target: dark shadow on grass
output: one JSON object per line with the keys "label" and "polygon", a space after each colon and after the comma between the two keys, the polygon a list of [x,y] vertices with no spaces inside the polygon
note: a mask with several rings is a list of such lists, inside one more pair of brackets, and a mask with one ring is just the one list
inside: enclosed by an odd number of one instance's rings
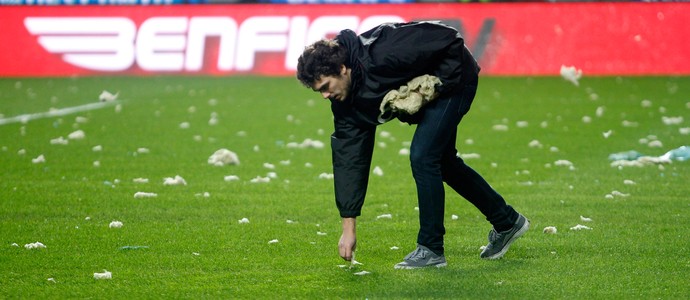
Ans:
{"label": "dark shadow on grass", "polygon": [[492,261],[487,261],[476,259],[457,261],[449,261],[449,266],[444,268],[434,268],[407,270],[386,269],[361,276],[351,274],[359,270],[343,270],[342,285],[349,285],[353,297],[366,298],[421,299],[453,299],[484,298],[488,295],[510,295],[512,289],[509,283],[514,280],[505,274],[514,274],[525,268],[529,267],[529,260],[519,259],[503,259]]}

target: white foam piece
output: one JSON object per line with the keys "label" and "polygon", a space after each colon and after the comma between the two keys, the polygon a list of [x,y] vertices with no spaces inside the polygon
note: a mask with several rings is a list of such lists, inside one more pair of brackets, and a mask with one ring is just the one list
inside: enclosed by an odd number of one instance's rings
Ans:
{"label": "white foam piece", "polygon": [[109,224],[109,228],[119,228],[123,227],[123,223],[120,221],[113,221]]}
{"label": "white foam piece", "polygon": [[535,140],[530,141],[528,144],[529,147],[534,148],[542,148],[543,146],[540,141],[539,141],[535,139]]}
{"label": "white foam piece", "polygon": [[187,184],[186,180],[179,175],[174,176],[176,177],[168,177],[164,178],[164,185],[187,185]]}
{"label": "white foam piece", "polygon": [[106,90],[103,90],[99,96],[99,100],[102,102],[110,102],[115,101],[117,100],[119,96],[119,92],[118,92],[114,94]]}
{"label": "white foam piece", "polygon": [[378,216],[377,215],[377,219],[392,219],[392,214],[383,214]]}
{"label": "white foam piece", "polygon": [[46,246],[42,243],[37,241],[37,242],[25,244],[24,247],[27,249],[37,249],[46,248]]}
{"label": "white foam piece", "polygon": [[46,161],[45,156],[42,154],[37,157],[33,159],[32,158],[32,163],[37,164],[41,163],[45,163]]}
{"label": "white foam piece", "polygon": [[384,174],[383,170],[378,166],[375,166],[375,167],[372,172],[375,175],[379,176],[383,176]]}
{"label": "white foam piece", "polygon": [[548,226],[543,229],[543,233],[548,234],[556,234],[557,232],[557,228],[554,226]]}
{"label": "white foam piece", "polygon": [[145,178],[134,178],[133,181],[135,183],[148,183],[149,181],[149,179]]}
{"label": "white foam piece", "polygon": [[208,164],[216,166],[233,165],[240,165],[240,160],[236,153],[227,149],[223,148],[213,153],[207,160]]}
{"label": "white foam piece", "polygon": [[481,155],[477,153],[463,153],[465,154],[460,154],[460,158],[461,157],[464,159],[477,159],[481,158]]}
{"label": "white foam piece", "polygon": [[579,86],[579,80],[582,76],[582,70],[576,68],[576,67],[572,66],[568,66],[562,65],[560,69],[560,73],[563,78],[568,81],[572,83],[576,86]]}
{"label": "white foam piece", "polygon": [[509,127],[507,125],[503,124],[495,124],[497,125],[493,125],[492,128],[495,131],[508,131],[509,129]]}
{"label": "white foam piece", "polygon": [[578,224],[575,226],[570,228],[570,230],[576,231],[583,230],[592,230],[592,228],[584,225]]}
{"label": "white foam piece", "polygon": [[68,139],[75,140],[80,140],[85,138],[85,132],[82,130],[76,130],[68,135]]}
{"label": "white foam piece", "polygon": [[321,179],[333,179],[334,177],[335,176],[331,173],[321,173],[318,178]]}
{"label": "white foam piece", "polygon": [[581,216],[580,215],[580,220],[584,222],[592,222],[592,219],[587,217]]}
{"label": "white foam piece", "polygon": [[156,193],[148,192],[137,192],[134,194],[134,198],[153,198],[157,197],[157,195]]}
{"label": "white foam piece", "polygon": [[608,139],[613,133],[613,131],[612,130],[608,130],[608,131],[602,133],[602,136],[606,139]]}
{"label": "white foam piece", "polygon": [[103,271],[105,272],[99,273],[94,273],[93,275],[94,279],[99,280],[112,279],[112,273],[106,270]]}
{"label": "white foam piece", "polygon": [[573,166],[573,163],[567,160],[565,160],[561,159],[554,162],[555,167],[556,166],[560,166],[571,167]]}
{"label": "white foam piece", "polygon": [[229,175],[224,177],[224,181],[229,182],[233,181],[237,181],[241,179],[236,175]]}
{"label": "white foam piece", "polygon": [[250,180],[250,183],[266,183],[270,182],[271,178],[269,177],[264,177],[258,176]]}
{"label": "white foam piece", "polygon": [[683,123],[684,118],[681,116],[674,117],[670,117],[662,116],[662,122],[666,125],[677,125]]}

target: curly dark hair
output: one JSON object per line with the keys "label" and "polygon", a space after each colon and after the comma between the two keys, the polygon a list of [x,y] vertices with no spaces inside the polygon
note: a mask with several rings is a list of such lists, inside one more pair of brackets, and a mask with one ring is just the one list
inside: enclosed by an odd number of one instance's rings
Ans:
{"label": "curly dark hair", "polygon": [[328,39],[322,39],[306,47],[302,55],[298,58],[297,73],[297,79],[305,86],[311,88],[316,81],[323,76],[336,76],[340,74],[341,66],[344,65],[347,57],[347,49],[339,44],[336,40]]}

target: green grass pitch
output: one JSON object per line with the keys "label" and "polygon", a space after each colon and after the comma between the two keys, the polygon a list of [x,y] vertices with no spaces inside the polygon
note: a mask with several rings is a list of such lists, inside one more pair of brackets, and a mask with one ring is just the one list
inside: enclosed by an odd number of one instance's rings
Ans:
{"label": "green grass pitch", "polygon": [[[372,175],[363,214],[358,220],[358,265],[350,268],[336,255],[341,223],[332,196],[332,180],[320,178],[321,173],[331,173],[329,139],[333,123],[328,103],[292,78],[228,77],[172,77],[0,78],[0,119],[95,103],[103,90],[119,93],[118,104],[99,109],[0,125],[0,299],[128,298],[135,299],[239,298],[378,299],[386,298],[611,299],[673,299],[690,297],[689,213],[690,205],[690,161],[659,165],[617,168],[610,166],[609,154],[632,150],[654,157],[690,143],[690,77],[586,77],[578,87],[558,77],[482,77],[474,105],[459,127],[458,151],[517,209],[531,219],[532,228],[500,261],[479,260],[479,247],[485,244],[489,225],[475,208],[449,190],[446,202],[446,255],[450,266],[436,270],[393,270],[393,265],[414,248],[417,228],[416,197],[407,156],[398,153],[409,145],[414,127],[393,121],[380,127],[373,162],[385,175]],[[241,165],[220,167],[207,164],[208,157],[221,147],[237,152]],[[307,139],[322,141],[326,147],[301,149],[289,146]],[[187,185],[163,185],[165,177],[183,176]],[[111,280],[95,280],[93,274],[105,270],[112,272]],[[251,179],[268,176],[269,171],[276,173],[269,183],[252,183]],[[27,250],[23,245],[39,241],[47,248]],[[136,192],[157,193],[156,198],[134,198]],[[84,139],[67,139],[76,130],[84,131]],[[557,226],[557,234],[541,233],[546,226]],[[666,124],[663,117],[682,118],[681,122]],[[578,224],[589,226],[592,230],[568,230]],[[109,228],[110,221],[122,221],[122,228]],[[62,136],[68,144],[50,144]],[[223,179],[231,174],[240,178],[234,182]],[[46,162],[31,162],[42,154]],[[135,182],[136,177],[149,179],[148,183]],[[139,249],[122,249],[126,246],[147,246]],[[393,218],[376,218],[389,213]]]}

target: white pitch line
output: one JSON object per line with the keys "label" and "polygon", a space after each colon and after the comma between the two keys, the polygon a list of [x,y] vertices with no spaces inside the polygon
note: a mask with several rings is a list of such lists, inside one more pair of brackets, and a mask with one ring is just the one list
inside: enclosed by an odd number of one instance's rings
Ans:
{"label": "white pitch line", "polygon": [[106,102],[101,102],[91,103],[83,105],[59,109],[46,112],[37,113],[33,114],[25,114],[7,118],[0,118],[0,125],[2,125],[19,122],[23,123],[27,123],[29,121],[37,119],[44,118],[62,116],[75,113],[86,111],[99,109],[107,107],[119,103],[119,101],[110,101]]}

